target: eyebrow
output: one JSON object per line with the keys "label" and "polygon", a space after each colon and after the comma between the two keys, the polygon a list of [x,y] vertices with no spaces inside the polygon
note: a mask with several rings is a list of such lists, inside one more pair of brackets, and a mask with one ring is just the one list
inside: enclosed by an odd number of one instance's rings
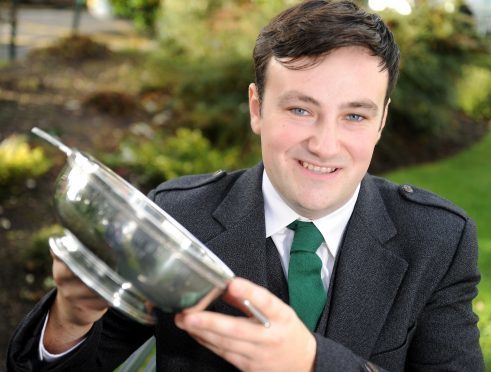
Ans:
{"label": "eyebrow", "polygon": [[[320,108],[321,103],[313,97],[306,95],[298,91],[293,91],[289,91],[281,95],[278,100],[281,105],[286,104],[290,101],[297,100],[312,104]],[[362,100],[349,102],[345,103],[340,106],[343,109],[352,109],[357,108],[368,109],[376,114],[378,111],[378,107],[371,99]]]}
{"label": "eyebrow", "polygon": [[308,103],[314,104],[314,105],[319,107],[321,106],[320,102],[315,99],[300,92],[296,91],[290,91],[280,95],[278,102],[279,101],[280,105],[286,104],[290,101],[295,100],[299,100]]}
{"label": "eyebrow", "polygon": [[378,112],[378,106],[373,101],[369,100],[363,100],[359,101],[355,101],[346,103],[341,105],[341,108],[358,108],[367,109],[376,113]]}

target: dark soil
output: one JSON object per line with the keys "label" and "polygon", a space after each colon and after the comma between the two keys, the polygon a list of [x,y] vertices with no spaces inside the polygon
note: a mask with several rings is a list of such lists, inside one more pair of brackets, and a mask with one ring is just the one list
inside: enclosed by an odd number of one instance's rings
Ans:
{"label": "dark soil", "polygon": [[[85,48],[58,53],[55,49],[39,51],[31,55],[26,60],[0,68],[0,141],[14,133],[29,135],[31,128],[35,126],[56,134],[68,145],[90,153],[96,157],[98,153],[115,151],[121,138],[131,130],[132,124],[150,119],[150,114],[142,110],[138,93],[142,78],[137,72],[142,59],[136,54],[115,54],[103,48]],[[4,318],[0,325],[0,360],[5,360],[8,340],[16,325],[46,290],[42,283],[43,277],[34,275],[32,269],[23,257],[23,252],[31,243],[31,235],[42,227],[51,225],[56,222],[51,203],[55,179],[65,161],[64,155],[33,137],[31,143],[43,147],[55,165],[47,174],[36,180],[0,195],[0,306]],[[487,128],[475,124],[462,117],[460,121],[460,141],[446,141],[428,146],[408,141],[400,141],[399,156],[390,156],[381,148],[372,171],[379,172],[402,165],[431,160],[452,154],[473,143],[482,136]],[[86,49],[91,53],[83,55]]]}

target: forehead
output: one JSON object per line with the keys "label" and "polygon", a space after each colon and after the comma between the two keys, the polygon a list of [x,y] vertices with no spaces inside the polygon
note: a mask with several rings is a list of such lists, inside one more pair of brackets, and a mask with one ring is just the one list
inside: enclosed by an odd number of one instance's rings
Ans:
{"label": "forehead", "polygon": [[285,59],[270,58],[267,66],[265,84],[265,95],[273,91],[277,94],[281,91],[294,89],[309,94],[334,97],[341,95],[347,95],[361,93],[375,97],[380,96],[385,97],[388,85],[388,70],[382,70],[382,62],[380,58],[372,55],[368,49],[361,47],[343,47],[332,51],[325,55],[315,58],[306,57],[293,61]]}

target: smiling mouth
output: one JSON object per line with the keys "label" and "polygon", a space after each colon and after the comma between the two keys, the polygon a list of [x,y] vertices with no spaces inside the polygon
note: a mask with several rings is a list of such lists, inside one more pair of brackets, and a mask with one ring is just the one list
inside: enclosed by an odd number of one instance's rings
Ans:
{"label": "smiling mouth", "polygon": [[304,168],[309,170],[315,173],[322,174],[329,174],[335,172],[338,168],[327,167],[323,167],[312,164],[304,161],[300,161],[300,163]]}

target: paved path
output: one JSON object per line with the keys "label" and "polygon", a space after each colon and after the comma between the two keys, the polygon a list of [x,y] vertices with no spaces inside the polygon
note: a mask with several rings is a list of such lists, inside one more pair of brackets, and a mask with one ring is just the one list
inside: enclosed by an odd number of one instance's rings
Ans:
{"label": "paved path", "polygon": [[[65,9],[51,8],[20,7],[18,11],[17,24],[16,52],[17,58],[23,58],[30,49],[48,45],[58,38],[69,35],[72,31],[72,27],[74,19],[74,10],[69,8]],[[84,10],[81,14],[78,30],[80,34],[90,35],[99,41],[108,43],[113,48],[145,48],[150,46],[150,42],[135,33],[130,22],[119,19],[103,19],[95,17]],[[0,61],[7,60],[9,55],[10,27],[5,21],[9,10],[4,7],[0,7],[0,15],[2,19],[0,26]]]}

